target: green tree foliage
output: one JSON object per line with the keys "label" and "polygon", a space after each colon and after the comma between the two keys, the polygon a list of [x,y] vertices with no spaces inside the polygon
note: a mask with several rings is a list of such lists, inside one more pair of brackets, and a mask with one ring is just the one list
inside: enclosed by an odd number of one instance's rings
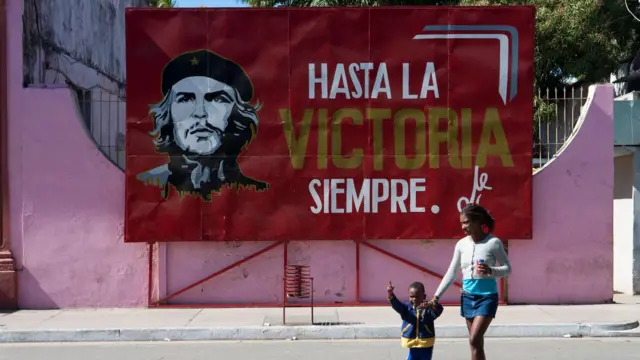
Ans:
{"label": "green tree foliage", "polygon": [[[461,0],[460,5],[536,5],[536,47],[535,51],[536,83],[540,88],[561,86],[563,78],[570,76],[589,82],[596,82],[604,80],[623,62],[629,60],[639,48],[640,32],[640,25],[626,9],[624,0]],[[634,1],[629,1],[630,5],[638,4]]]}
{"label": "green tree foliage", "polygon": [[315,6],[395,6],[418,5],[455,5],[459,3],[459,0],[244,0],[243,2],[255,7],[296,6],[294,7]]}
{"label": "green tree foliage", "polygon": [[149,6],[153,7],[162,8],[171,8],[176,7],[177,1],[175,0],[149,0]]}

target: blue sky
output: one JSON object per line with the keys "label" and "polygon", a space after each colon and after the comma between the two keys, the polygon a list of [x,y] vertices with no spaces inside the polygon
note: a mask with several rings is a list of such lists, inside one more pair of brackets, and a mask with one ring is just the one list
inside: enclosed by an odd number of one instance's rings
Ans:
{"label": "blue sky", "polygon": [[177,0],[178,7],[198,7],[203,6],[210,7],[242,7],[247,6],[239,2],[241,1],[233,0]]}

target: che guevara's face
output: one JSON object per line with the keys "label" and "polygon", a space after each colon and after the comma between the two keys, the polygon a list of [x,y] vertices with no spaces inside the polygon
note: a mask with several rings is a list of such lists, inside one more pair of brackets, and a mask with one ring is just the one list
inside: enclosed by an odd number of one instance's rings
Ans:
{"label": "che guevara's face", "polygon": [[232,98],[233,89],[229,86],[211,78],[200,76],[196,76],[183,79],[172,86],[174,96],[170,111],[174,127],[174,138],[177,145],[186,152],[201,155],[209,155],[214,153],[220,148],[223,134],[228,125],[230,116],[234,105]]}

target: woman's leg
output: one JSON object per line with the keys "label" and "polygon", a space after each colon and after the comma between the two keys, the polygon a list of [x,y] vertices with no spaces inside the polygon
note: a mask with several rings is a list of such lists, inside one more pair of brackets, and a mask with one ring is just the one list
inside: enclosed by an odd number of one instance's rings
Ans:
{"label": "woman's leg", "polygon": [[469,334],[471,334],[471,331],[474,319],[472,318],[465,318],[466,324]]}
{"label": "woman's leg", "polygon": [[[487,330],[493,319],[494,318],[482,316],[478,316],[471,320],[470,336],[469,340],[471,351],[471,360],[486,360],[484,349],[484,336]],[[469,320],[467,320],[467,324],[469,324]]]}

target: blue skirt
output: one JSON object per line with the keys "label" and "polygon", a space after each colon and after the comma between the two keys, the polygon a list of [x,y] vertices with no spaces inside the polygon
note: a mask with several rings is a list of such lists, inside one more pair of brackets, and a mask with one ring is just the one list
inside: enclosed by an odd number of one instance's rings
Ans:
{"label": "blue skirt", "polygon": [[495,318],[498,306],[499,299],[497,294],[483,295],[470,294],[463,291],[461,295],[461,300],[460,315],[466,319],[471,319],[480,316]]}

